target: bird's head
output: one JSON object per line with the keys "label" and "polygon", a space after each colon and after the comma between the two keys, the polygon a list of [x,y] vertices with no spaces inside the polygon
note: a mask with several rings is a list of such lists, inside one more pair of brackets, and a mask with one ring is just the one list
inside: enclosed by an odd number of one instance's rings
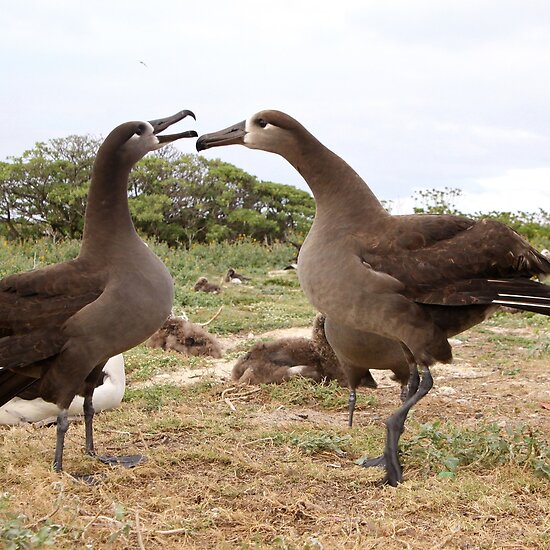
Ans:
{"label": "bird's head", "polygon": [[188,131],[167,135],[159,135],[162,131],[188,116],[195,119],[195,115],[190,110],[183,110],[169,117],[148,121],[132,121],[120,125],[111,131],[101,146],[100,151],[107,150],[116,154],[119,159],[129,164],[134,164],[149,152],[156,150],[181,138],[198,137],[196,131]]}
{"label": "bird's head", "polygon": [[247,119],[223,130],[203,135],[197,140],[196,147],[198,151],[233,144],[240,144],[252,149],[258,149],[275,153],[282,154],[289,148],[295,147],[298,142],[301,132],[306,132],[302,125],[285,113],[274,110],[263,110],[253,115]]}

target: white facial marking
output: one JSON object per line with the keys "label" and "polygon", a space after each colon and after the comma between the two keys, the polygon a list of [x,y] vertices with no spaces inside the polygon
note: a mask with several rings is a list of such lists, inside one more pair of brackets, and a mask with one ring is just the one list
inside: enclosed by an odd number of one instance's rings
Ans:
{"label": "white facial marking", "polygon": [[245,131],[248,133],[252,131],[254,127],[253,122],[252,122],[256,115],[252,115],[252,116],[248,118],[245,122]]}
{"label": "white facial marking", "polygon": [[149,152],[159,149],[164,145],[159,142],[157,137],[154,133],[154,128],[150,123],[146,121],[139,122],[141,129],[140,134],[134,133],[128,140],[125,145],[125,147],[133,155],[139,155],[139,159]]}
{"label": "white facial marking", "polygon": [[265,127],[261,127],[258,123],[259,118],[257,113],[249,117],[245,122],[245,134],[243,140],[243,144],[249,148],[254,149],[259,149],[267,151],[271,151],[270,143],[273,138],[271,132],[277,126],[267,123]]}
{"label": "white facial marking", "polygon": [[253,115],[246,120],[245,125],[245,135],[243,141],[244,144],[250,146],[253,142],[253,136],[254,126],[252,121],[255,115]]}

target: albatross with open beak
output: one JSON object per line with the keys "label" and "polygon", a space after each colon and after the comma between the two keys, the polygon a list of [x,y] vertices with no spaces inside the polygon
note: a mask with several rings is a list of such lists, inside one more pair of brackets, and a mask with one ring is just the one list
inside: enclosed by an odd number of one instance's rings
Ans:
{"label": "albatross with open beak", "polygon": [[193,130],[170,135],[160,135],[162,131],[188,116],[195,118],[191,111],[185,110],[169,117],[150,121],[128,121],[112,130],[99,148],[94,164],[85,217],[84,232],[80,252],[76,259],[29,272],[12,275],[0,280],[0,406],[17,396],[27,399],[41,398],[58,406],[57,439],[54,461],[54,470],[61,471],[65,436],[68,426],[68,408],[76,395],[83,395],[87,454],[95,455],[92,422],[94,413],[92,397],[107,360],[143,342],[159,328],[170,314],[173,300],[173,281],[165,266],[136,233],[129,211],[127,194],[128,178],[132,168],[144,155],[178,139],[198,136]]}

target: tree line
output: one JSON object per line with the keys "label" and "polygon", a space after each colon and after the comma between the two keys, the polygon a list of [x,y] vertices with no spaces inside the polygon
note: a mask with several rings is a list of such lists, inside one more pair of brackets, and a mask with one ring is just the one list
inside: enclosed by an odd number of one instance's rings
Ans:
{"label": "tree line", "polygon": [[[129,204],[136,228],[143,235],[168,244],[189,246],[194,243],[233,241],[243,236],[263,242],[288,241],[301,242],[309,229],[315,213],[315,204],[310,194],[293,186],[259,180],[238,167],[217,159],[210,160],[198,155],[184,154],[171,147],[166,147],[140,160],[130,174],[128,190]],[[82,235],[84,215],[93,162],[102,139],[86,136],[73,135],[38,143],[20,156],[0,162],[0,236],[10,239],[33,239],[43,237],[79,239]],[[477,213],[468,217],[497,219],[512,227],[540,249],[550,247],[550,212],[540,209],[537,213],[516,212]],[[416,213],[461,214],[454,206],[454,200],[462,193],[458,188],[419,190],[413,195]],[[391,200],[384,204],[391,212]]]}
{"label": "tree line", "polygon": [[446,187],[442,189],[432,189],[416,191],[413,197],[416,204],[414,209],[415,213],[446,214],[461,215],[476,219],[490,218],[501,222],[512,228],[524,237],[535,247],[540,250],[550,248],[550,211],[540,208],[535,212],[501,212],[497,211],[485,212],[479,212],[475,214],[464,214],[455,208],[454,202],[463,192],[459,189]]}
{"label": "tree line", "polygon": [[[228,163],[199,156],[181,153],[174,148],[167,147],[141,160],[131,172],[128,189],[130,210],[137,230],[146,236],[172,245],[236,240],[242,235],[264,242],[284,241],[305,235],[314,218],[315,206],[310,194],[293,186],[263,181]],[[102,140],[87,136],[73,136],[36,143],[34,148],[0,163],[0,235],[13,239],[30,239],[46,236],[57,238],[81,238],[86,202],[94,157]]]}

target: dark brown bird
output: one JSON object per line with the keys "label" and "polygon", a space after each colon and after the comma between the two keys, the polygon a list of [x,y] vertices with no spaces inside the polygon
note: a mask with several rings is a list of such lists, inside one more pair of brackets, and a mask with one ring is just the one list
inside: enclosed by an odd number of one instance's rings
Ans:
{"label": "dark brown bird", "polygon": [[187,356],[210,356],[216,358],[222,358],[222,350],[220,345],[214,336],[208,333],[203,327],[191,322],[187,319],[176,317],[169,317],[159,329],[148,339],[147,344],[150,348],[160,348],[164,350],[173,350]]}
{"label": "dark brown bird", "polygon": [[319,383],[328,377],[323,376],[321,358],[311,339],[294,337],[295,338],[282,338],[274,341],[257,343],[243,356],[237,361],[232,370],[232,380],[239,383],[256,384],[263,384],[272,383],[279,384],[296,377],[310,378]]}
{"label": "dark brown bird", "polygon": [[228,282],[238,283],[236,284],[241,283],[245,281],[249,281],[252,279],[251,278],[238,273],[232,268],[229,268],[224,278],[224,282],[230,283]]}
{"label": "dark brown bird", "polygon": [[312,338],[296,337],[281,338],[267,342],[258,342],[243,356],[237,361],[232,370],[232,379],[236,382],[253,384],[272,383],[281,383],[292,378],[299,376],[312,379],[318,382],[336,379],[343,385],[347,385],[346,378],[333,352],[325,338],[324,329],[324,318],[323,314],[318,314],[314,321],[312,332]]}
{"label": "dark brown bird", "polygon": [[[364,462],[365,466],[384,465],[386,469],[385,481],[394,486],[402,481],[402,471],[398,456],[398,443],[408,412],[431,388],[433,383],[429,367],[436,362],[450,363],[452,354],[447,338],[480,322],[502,305],[550,315],[550,288],[532,280],[533,276],[550,273],[550,262],[507,226],[492,220],[476,221],[465,217],[448,215],[415,215],[397,216],[387,213],[367,185],[350,166],[323,145],[296,120],[279,111],[262,111],[227,129],[199,137],[197,150],[232,144],[242,144],[250,148],[273,152],[283,156],[306,180],[316,200],[316,215],[310,232],[300,251],[298,270],[302,288],[313,306],[327,315],[326,330],[327,338],[349,377],[358,376],[370,361],[379,360],[369,349],[374,334],[387,340],[378,340],[381,355],[397,353],[394,341],[399,344],[410,369],[408,395],[404,403],[387,421],[386,446],[382,457]],[[423,371],[420,382],[418,367]]]}
{"label": "dark brown bird", "polygon": [[127,196],[128,176],[133,165],[146,154],[180,138],[197,136],[196,132],[188,131],[172,135],[157,135],[163,130],[193,113],[182,111],[170,117],[148,122],[128,122],[115,128],[100,146],[94,163],[86,210],[84,232],[79,255],[76,259],[29,272],[7,276],[0,283],[0,406],[16,396],[28,399],[39,397],[58,406],[57,437],[54,466],[57,471],[61,470],[65,434],[68,427],[67,410],[75,395],[84,396],[84,404],[87,454],[94,454],[92,419],[94,412],[92,400],[94,390],[100,380],[102,369],[108,359],[141,343],[161,326],[170,313],[173,299],[173,281],[165,266],[136,233],[130,215]]}
{"label": "dark brown bird", "polygon": [[[326,317],[322,314],[317,314],[313,324],[311,338],[302,338],[294,337],[282,338],[268,342],[260,342],[256,344],[242,357],[237,361],[232,370],[232,379],[236,382],[255,384],[270,383],[280,383],[299,376],[312,379],[318,382],[335,380],[342,386],[348,386],[347,377],[326,338],[324,327]],[[357,385],[374,388],[378,386],[368,370],[364,376]]]}
{"label": "dark brown bird", "polygon": [[197,281],[194,286],[194,291],[199,292],[199,291],[207,293],[221,293],[221,287],[216,284],[208,282],[208,279],[205,277],[200,277]]}

